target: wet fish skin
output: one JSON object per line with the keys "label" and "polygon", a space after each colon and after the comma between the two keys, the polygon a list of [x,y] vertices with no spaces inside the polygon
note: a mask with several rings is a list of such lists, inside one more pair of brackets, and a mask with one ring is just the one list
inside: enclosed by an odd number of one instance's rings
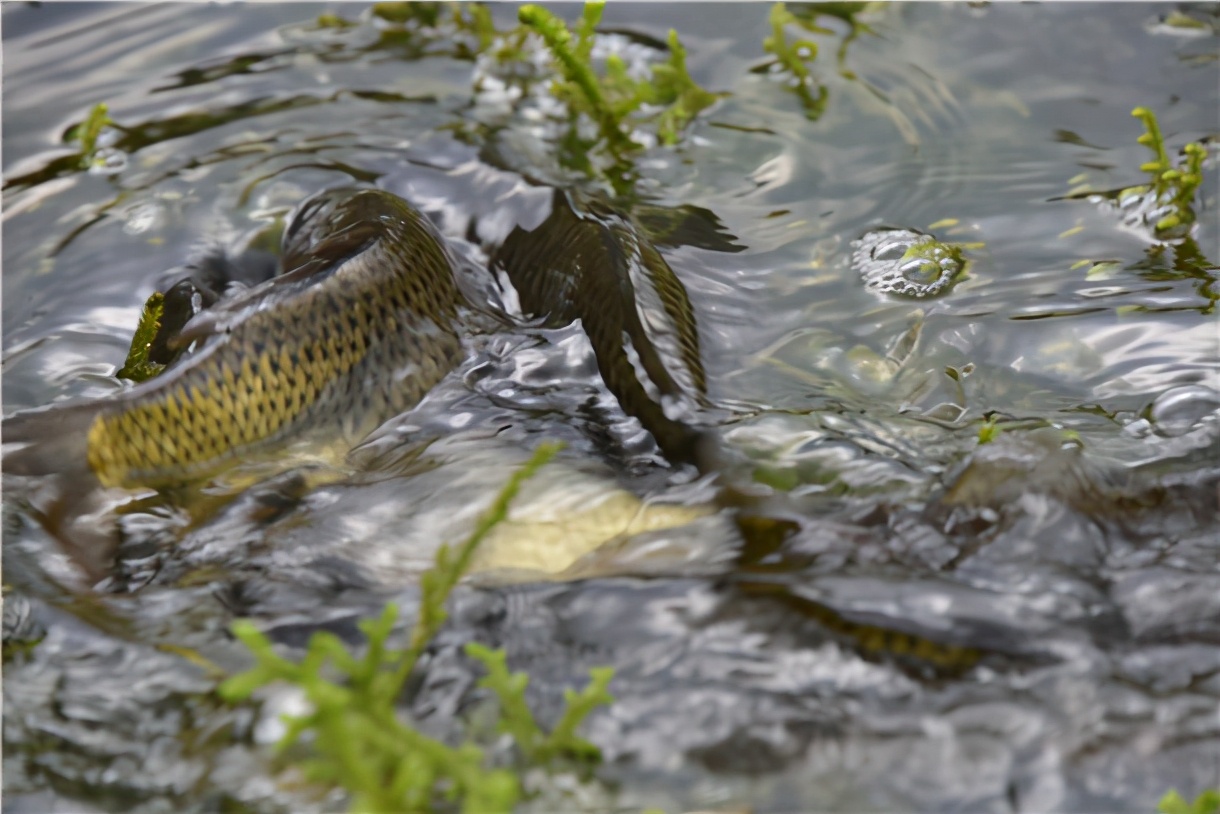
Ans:
{"label": "wet fish skin", "polygon": [[706,405],[706,376],[701,358],[695,314],[684,285],[631,217],[595,200],[574,202],[566,192],[555,190],[550,216],[539,226],[529,231],[517,226],[492,257],[492,271],[505,274],[517,292],[523,311],[558,327],[579,319],[592,344],[601,376],[626,413],[638,419],[670,462],[699,464],[705,433],[698,425],[700,409]]}
{"label": "wet fish skin", "polygon": [[185,326],[176,344],[199,343],[199,349],[175,367],[103,406],[88,429],[87,456],[90,467],[104,486],[168,486],[207,475],[226,464],[304,434],[327,431],[355,441],[388,418],[415,405],[464,355],[457,327],[464,303],[454,280],[453,258],[431,223],[402,199],[378,189],[337,189],[324,192],[302,203],[285,232],[282,259],[283,274],[199,315]]}

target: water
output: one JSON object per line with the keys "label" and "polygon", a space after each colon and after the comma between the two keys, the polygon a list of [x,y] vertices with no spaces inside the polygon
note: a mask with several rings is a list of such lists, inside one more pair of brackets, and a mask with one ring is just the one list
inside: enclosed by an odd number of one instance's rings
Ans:
{"label": "water", "polygon": [[[511,666],[531,673],[531,702],[546,721],[592,665],[613,664],[615,704],[591,717],[587,732],[607,758],[592,784],[543,781],[537,810],[584,808],[1148,812],[1170,786],[1190,795],[1220,781],[1220,549],[1217,545],[1220,413],[1215,156],[1205,169],[1194,242],[1163,247],[1101,194],[1143,182],[1135,105],[1156,110],[1170,147],[1217,136],[1217,21],[1211,7],[1183,6],[1204,28],[1165,26],[1170,5],[893,5],[874,11],[835,65],[847,25],[826,17],[814,74],[827,87],[825,113],[815,122],[766,66],[767,5],[610,5],[601,48],[644,61],[671,26],[681,33],[696,80],[732,94],[696,123],[683,146],[646,149],[638,188],[651,206],[710,209],[745,251],[681,246],[665,252],[689,293],[723,437],[739,454],[729,474],[783,492],[791,534],[742,542],[707,482],[663,466],[646,434],[616,407],[579,328],[470,333],[470,360],[414,411],[386,425],[356,456],[367,471],[318,485],[291,471],[262,482],[201,522],[164,500],[98,516],[124,530],[118,565],[96,594],[69,592],[76,573],[13,487],[5,502],[5,807],[17,811],[335,810],[344,804],[276,774],[266,744],[281,696],[259,714],[220,706],[205,659],[223,670],[241,669],[245,654],[224,632],[232,618],[249,615],[289,648],[322,626],[346,635],[390,598],[414,607],[416,578],[439,541],[459,539],[537,439],[565,439],[568,450],[534,483],[456,604],[411,700],[426,728],[452,734],[477,693],[461,645],[472,638],[509,649]],[[368,20],[346,30],[316,27],[323,5],[5,5],[3,412],[110,392],[144,299],[205,245],[249,240],[317,188],[363,180],[401,194],[426,211],[476,265],[516,224],[539,218],[550,193],[520,182],[582,183],[548,149],[544,95],[517,102],[448,38],[392,37]],[[932,297],[908,298],[866,286],[853,243],[889,227],[960,246],[965,271]],[[80,172],[62,135],[100,100],[123,130],[104,133],[104,162]],[[1003,431],[978,447],[986,420]],[[331,9],[357,21],[362,5]],[[516,11],[493,7],[502,28]]]}

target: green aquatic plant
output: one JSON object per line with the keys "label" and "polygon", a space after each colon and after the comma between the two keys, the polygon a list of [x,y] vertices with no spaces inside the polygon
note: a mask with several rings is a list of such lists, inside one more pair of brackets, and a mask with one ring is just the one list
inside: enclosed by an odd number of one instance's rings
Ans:
{"label": "green aquatic plant", "polygon": [[1212,788],[1201,792],[1191,804],[1175,790],[1171,790],[1160,800],[1157,810],[1160,814],[1220,814],[1220,789]]}
{"label": "green aquatic plant", "polygon": [[464,647],[466,654],[482,663],[487,668],[487,674],[478,684],[494,693],[500,706],[499,730],[512,736],[515,744],[529,763],[536,765],[545,764],[561,756],[594,761],[601,757],[597,747],[574,734],[582,721],[596,708],[614,702],[607,689],[614,672],[612,668],[604,667],[590,669],[590,683],[580,692],[570,689],[565,691],[565,710],[549,734],[543,731],[526,704],[524,694],[530,678],[524,672],[509,673],[506,662],[506,653],[502,650],[494,650],[472,641]]}
{"label": "green aquatic plant", "polygon": [[818,44],[810,39],[788,40],[786,30],[789,25],[798,26],[811,33],[834,33],[817,25],[810,19],[802,19],[791,13],[783,2],[773,4],[769,17],[772,33],[764,39],[764,50],[774,55],[778,63],[792,78],[792,88],[800,100],[807,117],[816,121],[824,112],[827,99],[827,88],[815,80],[809,66],[818,56]]}
{"label": "green aquatic plant", "polygon": [[[829,90],[815,75],[812,66],[819,56],[819,43],[807,38],[801,38],[802,34],[834,35],[835,31],[818,24],[821,17],[835,19],[848,26],[847,33],[840,39],[836,53],[836,62],[839,75],[848,80],[862,81],[846,64],[848,48],[861,34],[876,34],[860,17],[886,4],[873,2],[836,2],[790,3],[779,2],[773,5],[769,13],[771,32],[763,41],[764,50],[774,56],[774,60],[752,69],[756,73],[776,73],[786,77],[789,89],[796,94],[808,119],[817,121],[824,113],[829,99]],[[861,82],[871,93],[884,98],[884,92],[866,82]],[[798,28],[797,39],[789,40],[788,30]]]}
{"label": "green aquatic plant", "polygon": [[161,320],[164,308],[164,296],[159,292],[154,292],[145,303],[124,364],[115,375],[119,378],[125,378],[138,383],[154,377],[164,370],[165,366],[149,360],[150,348],[161,326]]}
{"label": "green aquatic plant", "polygon": [[623,59],[613,54],[606,58],[604,72],[599,75],[594,69],[591,57],[595,33],[604,8],[604,1],[586,3],[574,35],[563,21],[541,6],[529,5],[521,7],[518,14],[521,24],[542,38],[561,77],[552,83],[552,92],[567,105],[574,115],[584,114],[597,124],[600,138],[614,155],[621,157],[643,146],[631,137],[633,132],[644,123],[653,125],[660,143],[676,145],[687,125],[723,95],[707,91],[696,83],[689,73],[686,62],[686,52],[674,30],[670,29],[667,42],[669,54],[666,61],[653,65],[647,78],[637,79],[630,76]]}
{"label": "green aquatic plant", "polygon": [[993,415],[985,419],[978,432],[978,444],[983,445],[992,442],[1003,432],[1003,428],[999,426]]}
{"label": "green aquatic plant", "polygon": [[377,2],[372,5],[371,10],[372,15],[387,22],[400,25],[415,23],[423,26],[434,27],[439,23],[445,4],[440,2],[429,2],[422,0],[418,2]]}
{"label": "green aquatic plant", "polygon": [[1154,153],[1154,159],[1141,165],[1140,170],[1150,174],[1152,183],[1129,188],[1120,193],[1120,202],[1138,196],[1151,195],[1158,211],[1164,209],[1169,210],[1152,225],[1158,238],[1182,236],[1196,222],[1196,216],[1193,206],[1195,194],[1202,181],[1202,166],[1207,150],[1201,143],[1191,142],[1183,146],[1184,160],[1176,165],[1168,156],[1162,134],[1155,114],[1147,108],[1137,107],[1131,113],[1143,122],[1146,131],[1136,140]]}
{"label": "green aquatic plant", "polygon": [[[359,623],[368,641],[362,658],[352,654],[336,635],[324,631],[313,633],[301,662],[295,663],[278,655],[269,639],[249,620],[235,621],[232,632],[255,656],[254,668],[223,681],[218,692],[229,702],[245,701],[258,689],[280,681],[301,689],[311,709],[307,714],[287,719],[287,729],[277,746],[279,752],[302,742],[311,743],[313,756],[298,764],[309,780],[342,786],[349,793],[351,811],[389,813],[430,811],[441,800],[455,801],[462,812],[509,812],[522,795],[521,781],[516,771],[489,766],[483,748],[470,742],[454,747],[421,733],[394,708],[424,649],[446,619],[445,603],[485,535],[507,516],[508,506],[522,484],[555,454],[559,445],[544,444],[506,483],[469,538],[453,551],[443,545],[421,583],[421,606],[406,649],[398,650],[388,644],[397,616],[397,606],[390,604],[378,619]],[[598,758],[597,749],[575,735],[575,730],[593,709],[612,700],[606,689],[614,671],[604,668],[591,670],[591,682],[582,692],[567,691],[567,707],[550,734],[540,729],[525,702],[526,675],[507,673],[505,653],[471,643],[465,651],[488,668],[488,676],[481,682],[499,701],[498,729],[511,735],[527,765],[539,765],[563,754],[585,760]]]}
{"label": "green aquatic plant", "polygon": [[104,128],[115,124],[108,114],[108,106],[104,103],[97,103],[82,122],[69,129],[66,135],[67,141],[75,141],[79,143],[80,167],[86,169],[92,166],[97,150],[97,141]]}

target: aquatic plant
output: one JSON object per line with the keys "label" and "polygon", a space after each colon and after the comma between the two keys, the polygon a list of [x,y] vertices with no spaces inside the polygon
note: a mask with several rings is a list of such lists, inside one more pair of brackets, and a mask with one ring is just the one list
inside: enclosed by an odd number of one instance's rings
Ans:
{"label": "aquatic plant", "polygon": [[[489,47],[498,34],[486,4],[479,2],[379,2],[372,5],[370,15],[392,25],[401,27],[414,26],[427,29],[437,29],[447,25],[456,33],[472,34],[477,43],[473,53],[480,53]],[[454,56],[470,58],[470,53],[459,53]]]}
{"label": "aquatic plant", "polygon": [[590,669],[590,683],[580,692],[570,689],[565,690],[565,710],[549,734],[539,727],[525,702],[524,694],[530,678],[524,672],[509,673],[506,664],[506,653],[502,650],[493,650],[473,641],[465,646],[466,654],[482,663],[488,672],[478,685],[492,691],[499,701],[500,711],[498,729],[510,735],[528,763],[537,765],[544,764],[564,755],[587,760],[596,760],[601,756],[597,747],[574,734],[581,722],[598,706],[611,703],[614,699],[606,690],[614,672],[609,666]]}
{"label": "aquatic plant", "polygon": [[1187,802],[1175,789],[1171,789],[1159,802],[1157,811],[1161,814],[1220,814],[1220,789],[1212,788],[1203,791],[1196,797],[1193,803]]}
{"label": "aquatic plant", "polygon": [[586,114],[597,125],[600,136],[612,153],[621,156],[644,145],[632,137],[636,128],[645,123],[653,123],[659,142],[670,145],[677,143],[683,131],[698,115],[723,95],[707,91],[698,85],[690,75],[686,63],[686,52],[673,28],[668,33],[668,60],[651,66],[648,78],[636,79],[630,76],[622,59],[613,53],[606,58],[604,74],[594,71],[591,57],[596,27],[602,15],[604,0],[586,3],[574,36],[562,20],[539,5],[525,5],[518,11],[520,23],[543,39],[562,78],[552,82],[551,89],[555,96],[565,102],[574,115]]}
{"label": "aquatic plant", "polygon": [[[218,692],[231,703],[248,699],[257,689],[283,681],[302,690],[311,710],[307,714],[287,720],[287,730],[276,747],[280,752],[309,738],[314,756],[299,764],[308,779],[341,786],[349,792],[351,811],[382,812],[430,811],[441,798],[457,802],[461,812],[509,812],[523,794],[519,774],[509,769],[489,767],[483,748],[470,742],[454,747],[423,734],[397,712],[394,705],[424,650],[446,619],[445,603],[486,534],[507,517],[508,505],[524,482],[556,453],[558,445],[544,444],[506,483],[469,538],[454,550],[440,546],[433,567],[422,576],[420,609],[405,651],[387,645],[397,617],[397,606],[388,604],[379,619],[361,621],[360,628],[368,639],[363,657],[357,657],[334,635],[324,631],[313,633],[301,662],[294,663],[278,655],[269,639],[248,620],[235,621],[232,631],[250,650],[257,661],[251,670],[225,680]],[[510,735],[528,765],[542,765],[561,755],[587,761],[599,757],[597,748],[576,736],[575,730],[595,707],[613,701],[606,689],[614,671],[608,668],[593,669],[589,685],[579,692],[567,690],[564,714],[549,734],[538,726],[525,701],[526,675],[508,673],[504,652],[471,643],[465,652],[485,665],[489,674],[480,682],[499,699],[498,729]]]}
{"label": "aquatic plant", "polygon": [[1156,236],[1163,239],[1184,236],[1197,219],[1193,206],[1195,193],[1202,181],[1202,166],[1207,150],[1201,143],[1191,142],[1182,147],[1184,158],[1179,165],[1171,161],[1166,151],[1164,139],[1155,114],[1147,108],[1137,107],[1131,113],[1143,122],[1146,131],[1136,140],[1154,153],[1154,159],[1141,165],[1140,170],[1150,174],[1152,183],[1132,187],[1122,191],[1119,196],[1120,204],[1148,195],[1153,212],[1159,216],[1152,226]]}
{"label": "aquatic plant", "polygon": [[424,2],[375,2],[371,8],[371,14],[376,17],[388,22],[401,25],[409,23],[416,23],[424,26],[433,27],[440,21],[443,4],[439,2]]}
{"label": "aquatic plant", "polygon": [[772,33],[764,39],[764,50],[774,55],[780,68],[792,76],[790,86],[800,100],[808,119],[817,120],[824,112],[827,99],[827,90],[824,85],[815,81],[809,66],[818,56],[818,44],[809,38],[789,41],[785,30],[790,25],[796,25],[811,33],[832,34],[830,30],[819,27],[811,20],[804,20],[791,13],[783,2],[773,4],[769,17]]}
{"label": "aquatic plant", "polygon": [[86,169],[92,166],[97,152],[97,141],[104,127],[115,124],[108,114],[108,106],[104,103],[98,103],[92,108],[87,116],[81,123],[69,129],[66,138],[70,141],[78,141],[80,148],[80,167]]}
{"label": "aquatic plant", "polygon": [[988,416],[981,425],[978,432],[978,444],[981,445],[989,443],[997,439],[1003,430],[998,424],[994,416]]}
{"label": "aquatic plant", "polygon": [[145,303],[124,364],[115,374],[117,378],[124,378],[137,382],[142,382],[155,376],[164,370],[165,366],[149,360],[150,348],[161,326],[161,320],[164,308],[164,295],[159,292],[154,292]]}

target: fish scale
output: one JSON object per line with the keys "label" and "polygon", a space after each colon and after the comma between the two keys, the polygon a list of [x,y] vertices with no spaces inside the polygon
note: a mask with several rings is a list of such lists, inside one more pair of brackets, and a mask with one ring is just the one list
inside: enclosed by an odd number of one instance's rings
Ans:
{"label": "fish scale", "polygon": [[431,224],[404,201],[381,190],[330,190],[304,203],[286,233],[283,257],[314,264],[299,280],[292,269],[229,306],[228,320],[206,338],[194,356],[101,409],[88,431],[87,458],[98,479],[106,486],[166,486],[206,475],[225,465],[307,432],[325,431],[355,440],[392,416],[411,407],[463,358],[457,327],[461,301],[450,256]]}

